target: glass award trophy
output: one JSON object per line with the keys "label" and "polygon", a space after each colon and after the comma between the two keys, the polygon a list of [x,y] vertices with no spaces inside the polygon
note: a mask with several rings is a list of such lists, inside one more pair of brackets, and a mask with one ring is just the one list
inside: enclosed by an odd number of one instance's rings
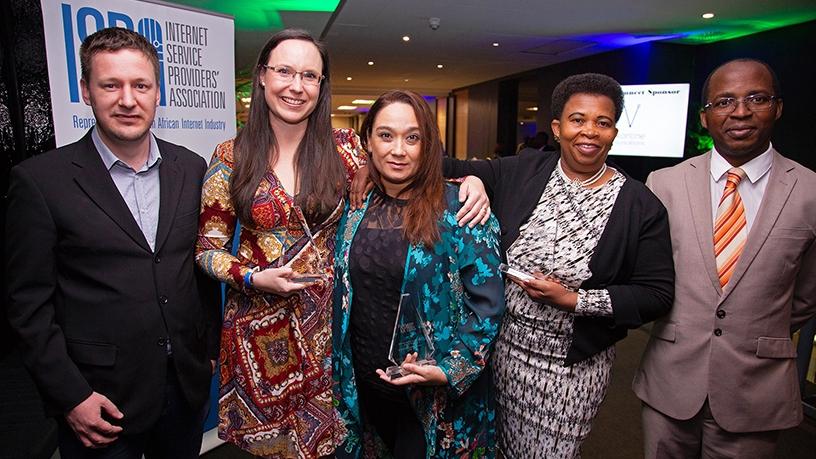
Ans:
{"label": "glass award trophy", "polygon": [[290,279],[292,282],[301,283],[311,283],[326,280],[326,274],[325,263],[321,255],[304,214],[299,206],[294,206],[294,212],[301,224],[305,234],[308,238],[317,255],[317,267],[312,267],[312,272],[295,272]]}
{"label": "glass award trophy", "polygon": [[433,357],[435,349],[429,328],[416,304],[411,300],[411,295],[406,293],[401,295],[388,356],[389,360],[394,364],[385,370],[387,376],[391,379],[396,379],[411,373],[402,369],[400,365],[409,353],[417,353],[417,359],[413,364],[418,365],[435,365],[436,362]]}

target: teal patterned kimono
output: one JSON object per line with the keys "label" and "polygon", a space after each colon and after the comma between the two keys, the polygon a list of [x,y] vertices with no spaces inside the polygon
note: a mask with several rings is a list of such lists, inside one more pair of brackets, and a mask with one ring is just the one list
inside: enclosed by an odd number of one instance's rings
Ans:
{"label": "teal patterned kimono", "polygon": [[[490,376],[484,368],[498,330],[505,305],[503,279],[497,268],[500,262],[498,221],[492,216],[486,225],[473,228],[458,227],[455,216],[460,206],[458,199],[458,186],[446,183],[445,194],[447,208],[439,222],[440,240],[430,250],[421,245],[409,245],[401,293],[410,293],[422,308],[423,316],[430,327],[435,346],[434,359],[448,377],[448,384],[443,386],[411,386],[407,389],[410,402],[424,428],[428,458],[495,457],[495,415],[492,398]],[[368,206],[370,194],[363,208],[355,211],[347,211],[340,222],[336,255],[336,278],[334,295],[333,350],[333,369],[335,402],[348,430],[347,440],[336,451],[337,457],[382,457],[381,443],[361,421],[351,351],[349,324],[353,295],[348,268],[351,243]]]}

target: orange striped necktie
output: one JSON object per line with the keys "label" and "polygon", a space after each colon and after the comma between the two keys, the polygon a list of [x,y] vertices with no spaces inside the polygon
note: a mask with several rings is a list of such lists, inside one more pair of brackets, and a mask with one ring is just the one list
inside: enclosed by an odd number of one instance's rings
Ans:
{"label": "orange striped necktie", "polygon": [[723,194],[718,206],[716,216],[714,228],[714,244],[717,269],[721,287],[725,287],[732,275],[738,259],[743,250],[747,237],[747,226],[743,202],[737,190],[738,185],[745,173],[741,168],[731,168],[727,173],[727,180]]}

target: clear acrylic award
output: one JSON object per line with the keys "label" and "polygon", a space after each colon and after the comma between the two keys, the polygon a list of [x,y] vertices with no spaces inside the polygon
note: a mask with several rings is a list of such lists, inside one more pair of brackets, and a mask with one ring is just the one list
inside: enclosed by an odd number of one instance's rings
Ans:
{"label": "clear acrylic award", "polygon": [[294,272],[289,281],[300,283],[312,283],[326,280],[326,272],[325,264],[304,214],[299,206],[294,206],[293,210],[298,219],[301,224],[305,234],[308,238],[317,256],[317,266],[312,266],[310,272]]}
{"label": "clear acrylic award", "polygon": [[401,295],[394,327],[388,358],[394,365],[388,367],[385,371],[387,376],[391,379],[396,379],[411,373],[402,369],[400,365],[409,353],[417,353],[417,361],[413,363],[420,366],[437,364],[433,357],[435,349],[429,328],[418,306],[413,302],[410,294],[405,293]]}

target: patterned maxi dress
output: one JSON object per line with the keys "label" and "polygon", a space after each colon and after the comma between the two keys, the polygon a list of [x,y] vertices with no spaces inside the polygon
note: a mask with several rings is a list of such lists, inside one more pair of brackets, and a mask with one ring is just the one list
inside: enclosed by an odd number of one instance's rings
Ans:
{"label": "patterned maxi dress", "polygon": [[558,165],[554,171],[530,219],[520,229],[520,236],[508,250],[508,261],[527,272],[555,270],[551,274],[566,286],[579,292],[579,301],[575,313],[566,312],[551,306],[535,302],[516,284],[508,282],[506,286],[507,310],[499,335],[493,360],[499,418],[499,449],[507,459],[546,458],[550,459],[580,457],[580,445],[589,433],[592,421],[605,397],[615,353],[614,346],[571,366],[563,366],[572,339],[574,315],[612,316],[611,298],[606,290],[578,290],[579,285],[591,276],[588,264],[606,224],[625,177],[618,172],[605,184],[597,188],[584,188],[571,183]]}
{"label": "patterned maxi dress", "polygon": [[[331,297],[333,285],[333,253],[337,225],[343,209],[342,201],[325,221],[311,228],[306,227],[302,213],[271,170],[264,176],[256,193],[252,211],[256,227],[241,226],[238,249],[233,257],[230,250],[237,220],[229,195],[229,182],[234,163],[233,144],[232,139],[217,147],[206,175],[202,193],[202,207],[197,248],[197,262],[209,275],[229,285],[227,289],[220,349],[219,436],[258,456],[280,458],[314,458],[332,453],[346,435],[332,402],[331,349]],[[245,285],[244,277],[250,270],[289,265],[296,272],[324,271],[328,279],[287,298],[259,291]],[[358,139],[352,130],[334,130],[337,151],[346,167],[348,181],[364,160]]]}

